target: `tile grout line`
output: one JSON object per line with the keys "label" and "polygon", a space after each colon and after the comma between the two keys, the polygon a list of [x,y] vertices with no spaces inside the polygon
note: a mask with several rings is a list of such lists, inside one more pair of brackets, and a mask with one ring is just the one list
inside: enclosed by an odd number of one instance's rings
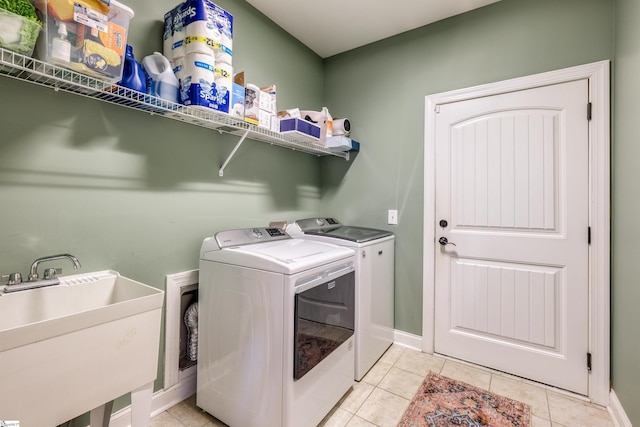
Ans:
{"label": "tile grout line", "polygon": [[543,389],[545,393],[545,399],[547,407],[547,411],[549,415],[549,420],[550,425],[553,425],[554,423],[552,419],[551,409],[550,405],[549,400],[548,390],[544,389]]}

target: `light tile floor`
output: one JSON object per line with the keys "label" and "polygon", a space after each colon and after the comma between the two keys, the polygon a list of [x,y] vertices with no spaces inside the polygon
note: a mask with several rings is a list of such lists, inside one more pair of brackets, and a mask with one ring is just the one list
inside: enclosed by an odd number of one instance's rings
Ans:
{"label": "light tile floor", "polygon": [[[429,370],[529,404],[532,410],[532,427],[614,427],[613,423],[606,409],[569,394],[525,380],[498,372],[446,358],[423,353],[394,344],[360,382],[355,383],[353,387],[330,412],[319,426],[326,427],[395,427]],[[151,419],[151,427],[222,427],[227,426],[195,406],[195,395]]]}

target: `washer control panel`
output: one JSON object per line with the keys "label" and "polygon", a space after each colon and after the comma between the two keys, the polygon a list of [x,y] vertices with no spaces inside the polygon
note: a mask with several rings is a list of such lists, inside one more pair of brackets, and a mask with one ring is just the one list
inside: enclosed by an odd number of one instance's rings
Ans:
{"label": "washer control panel", "polygon": [[295,221],[296,223],[303,232],[314,231],[327,231],[332,230],[342,225],[337,219],[333,218],[309,218]]}

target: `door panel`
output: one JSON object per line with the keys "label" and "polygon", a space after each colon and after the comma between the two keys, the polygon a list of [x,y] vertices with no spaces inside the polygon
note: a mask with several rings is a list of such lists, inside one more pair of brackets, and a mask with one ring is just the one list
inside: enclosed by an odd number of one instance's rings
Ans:
{"label": "door panel", "polygon": [[543,267],[533,268],[533,266],[491,262],[485,260],[459,259],[452,260],[451,292],[454,303],[451,314],[451,323],[465,332],[473,331],[480,338],[490,339],[499,336],[533,348],[559,352],[555,327],[557,318],[562,319],[564,313],[555,313],[561,307],[557,300],[563,289],[561,270],[551,267]]}
{"label": "door panel", "polygon": [[[586,116],[588,84],[587,79],[442,105],[436,119],[436,224],[443,218],[448,222],[447,228],[436,225],[435,276],[435,351],[579,393],[587,395],[588,309],[588,124]],[[451,244],[442,247],[438,242],[439,237],[446,237]]]}
{"label": "door panel", "polygon": [[558,128],[558,111],[533,111],[503,112],[473,119],[456,125],[451,129],[453,142],[452,155],[457,161],[452,167],[452,175],[457,178],[458,187],[456,204],[459,221],[458,226],[481,228],[553,230],[555,226],[556,197],[558,193],[555,162],[557,149],[553,131]]}

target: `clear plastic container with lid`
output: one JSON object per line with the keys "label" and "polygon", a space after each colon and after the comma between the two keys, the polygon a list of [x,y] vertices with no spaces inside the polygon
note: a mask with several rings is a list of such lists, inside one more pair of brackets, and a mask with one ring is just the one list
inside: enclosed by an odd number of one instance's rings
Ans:
{"label": "clear plastic container with lid", "polygon": [[[115,0],[32,0],[43,23],[43,31],[36,46],[36,55],[39,59],[69,68],[84,74],[90,75],[113,84],[121,79],[126,49],[129,22],[134,16],[132,9]],[[70,52],[68,60],[59,56],[60,37],[66,30],[65,41],[70,44]],[[63,25],[65,31],[60,31]]]}

